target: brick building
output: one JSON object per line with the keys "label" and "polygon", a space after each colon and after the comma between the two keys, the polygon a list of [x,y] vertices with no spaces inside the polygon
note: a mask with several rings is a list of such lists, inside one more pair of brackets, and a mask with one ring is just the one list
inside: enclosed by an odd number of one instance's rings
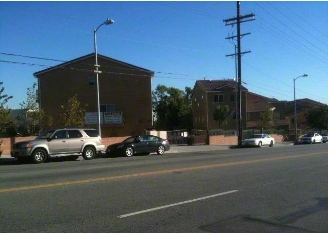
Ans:
{"label": "brick building", "polygon": [[[236,97],[237,82],[232,79],[227,79],[225,80],[198,80],[195,84],[192,96],[192,107],[194,128],[198,129],[207,130],[218,129],[218,124],[214,119],[214,112],[217,105],[228,105],[231,117],[226,124],[221,125],[221,129],[228,130],[232,130],[237,129],[236,112]],[[268,98],[248,91],[245,87],[241,86],[242,100],[241,106],[242,126],[243,129],[252,129],[257,128],[257,126],[262,114],[267,106],[274,109],[275,122],[279,128],[282,128],[288,130],[289,126],[289,119],[286,114],[285,110],[287,103],[286,101],[279,101],[273,98]]]}
{"label": "brick building", "polygon": [[[218,129],[218,123],[214,119],[214,112],[217,105],[228,105],[230,111],[232,119],[227,122],[227,124],[221,125],[221,129],[236,129],[236,121],[235,117],[236,113],[236,88],[237,86],[236,81],[230,79],[226,80],[200,80],[196,81],[193,92],[192,97],[192,104],[193,120],[194,128],[198,129],[207,130]],[[241,87],[242,97],[242,116],[246,116],[246,97],[247,89],[243,86]],[[243,128],[246,128],[246,122],[242,121]]]}
{"label": "brick building", "polygon": [[[155,72],[142,68],[98,54],[99,73],[99,93],[101,117],[101,125],[102,137],[117,136],[123,136],[143,133],[144,129],[151,128],[153,124],[152,117],[152,105],[151,82]],[[86,110],[85,120],[86,126],[97,128],[97,95],[95,74],[94,72],[95,54],[92,53],[35,73],[34,74],[38,81],[38,99],[41,109],[48,115],[53,116],[53,127],[63,127],[62,123],[57,119],[60,112],[60,106],[66,104],[68,99],[76,95],[78,100]]]}

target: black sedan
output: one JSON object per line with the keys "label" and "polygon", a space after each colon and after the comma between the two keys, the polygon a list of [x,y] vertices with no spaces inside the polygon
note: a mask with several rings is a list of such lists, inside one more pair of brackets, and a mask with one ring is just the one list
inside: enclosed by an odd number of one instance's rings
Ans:
{"label": "black sedan", "polygon": [[130,137],[126,139],[120,143],[113,144],[108,146],[106,150],[106,156],[123,155],[129,157],[134,155],[137,154],[145,154],[156,153],[160,155],[164,154],[164,153],[170,149],[170,145],[168,141],[168,140],[156,136],[150,135],[139,135],[141,136],[136,136]]}

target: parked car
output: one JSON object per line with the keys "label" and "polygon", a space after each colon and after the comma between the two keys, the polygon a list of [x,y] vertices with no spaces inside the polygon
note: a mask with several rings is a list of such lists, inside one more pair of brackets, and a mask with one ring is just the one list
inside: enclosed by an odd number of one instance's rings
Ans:
{"label": "parked car", "polygon": [[129,157],[134,155],[137,154],[145,154],[156,153],[160,155],[164,154],[164,153],[170,149],[170,145],[168,140],[156,136],[150,135],[139,135],[141,136],[136,136],[130,137],[119,143],[113,144],[108,146],[106,150],[106,155],[108,156],[121,155]]}
{"label": "parked car", "polygon": [[243,143],[244,146],[254,146],[261,147],[265,145],[271,146],[272,148],[275,143],[275,139],[267,134],[254,134],[253,136],[244,140]]}
{"label": "parked car", "polygon": [[326,134],[322,134],[322,142],[324,143],[328,142],[328,133],[324,133]]}
{"label": "parked car", "polygon": [[323,139],[321,135],[317,133],[309,133],[304,135],[303,135],[300,140],[300,143],[309,143],[307,144],[322,143],[323,141]]}
{"label": "parked car", "polygon": [[81,128],[66,128],[64,129],[59,129],[46,131],[42,133],[37,137],[34,140],[18,142],[13,145],[11,152],[11,156],[21,161],[28,159],[35,163],[42,163],[46,161],[49,157],[68,156],[71,160],[76,160],[81,154],[85,160],[90,160],[94,158],[97,152],[105,151],[105,145],[102,144],[102,140],[98,133],[98,131],[94,129]]}

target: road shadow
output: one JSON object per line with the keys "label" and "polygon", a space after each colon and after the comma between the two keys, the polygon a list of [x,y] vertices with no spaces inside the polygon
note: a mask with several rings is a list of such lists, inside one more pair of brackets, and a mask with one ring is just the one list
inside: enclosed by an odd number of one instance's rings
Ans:
{"label": "road shadow", "polygon": [[317,213],[323,211],[327,211],[328,209],[328,198],[326,197],[320,197],[313,199],[315,202],[315,203],[311,205],[309,205],[292,213],[290,213],[284,216],[276,217],[275,220],[281,224],[291,224],[301,219]]}

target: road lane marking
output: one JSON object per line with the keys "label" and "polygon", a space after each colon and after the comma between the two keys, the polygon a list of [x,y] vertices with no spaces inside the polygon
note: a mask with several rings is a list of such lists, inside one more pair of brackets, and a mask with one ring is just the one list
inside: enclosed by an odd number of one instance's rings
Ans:
{"label": "road lane marking", "polygon": [[281,179],[283,180],[274,181],[262,184],[263,186],[275,184],[280,183],[288,182],[290,180],[288,179]]}
{"label": "road lane marking", "polygon": [[54,183],[36,185],[17,187],[0,189],[0,193],[4,193],[9,192],[31,190],[35,189],[48,188],[62,186],[72,185],[77,184],[82,184],[86,183],[107,181],[123,179],[130,178],[147,176],[164,174],[178,172],[193,171],[213,168],[234,166],[251,164],[255,163],[259,163],[273,161],[285,160],[290,159],[304,157],[309,156],[322,155],[322,154],[326,155],[326,152],[319,152],[321,153],[316,153],[297,155],[288,156],[262,159],[241,161],[237,162],[233,162],[217,164],[201,165],[203,166],[185,167],[177,168],[164,170],[152,171],[139,173],[129,174],[120,175],[94,178],[81,180],[70,181]]}
{"label": "road lane marking", "polygon": [[233,190],[229,191],[212,195],[199,198],[176,203],[171,204],[158,207],[148,209],[135,212],[127,214],[116,216],[119,218],[124,218],[132,216],[155,211],[172,207],[176,206],[190,203],[195,202],[212,198],[229,194],[234,193],[240,191],[238,190]]}

